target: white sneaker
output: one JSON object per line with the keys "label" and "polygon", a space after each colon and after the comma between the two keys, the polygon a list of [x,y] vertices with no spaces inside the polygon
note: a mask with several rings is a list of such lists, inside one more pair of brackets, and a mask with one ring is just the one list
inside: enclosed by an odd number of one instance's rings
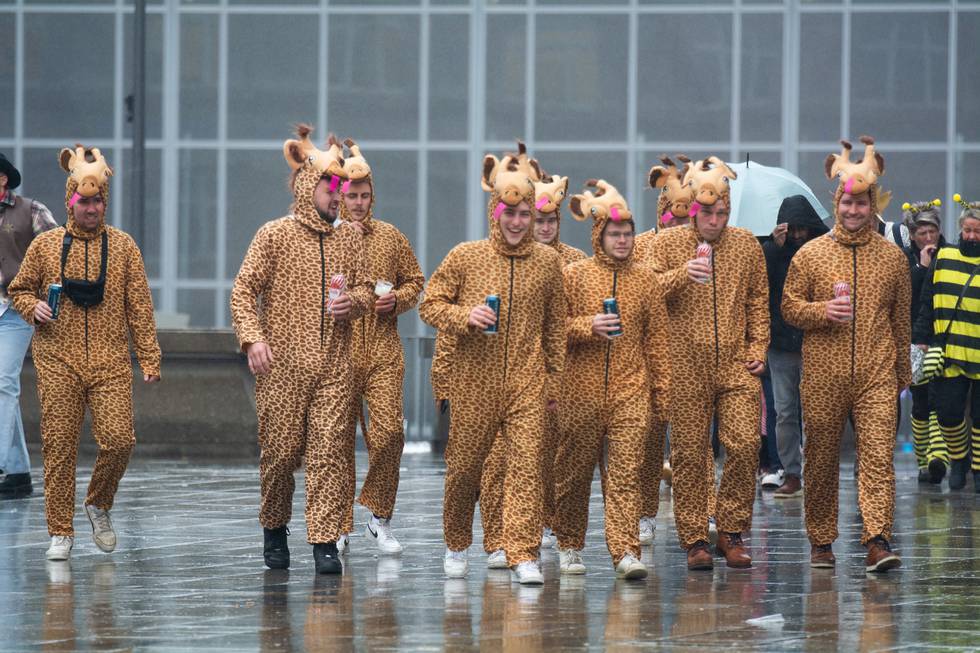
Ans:
{"label": "white sneaker", "polygon": [[513,579],[522,585],[543,585],[544,579],[537,561],[525,561],[513,567]]}
{"label": "white sneaker", "polygon": [[509,567],[504,550],[500,549],[493,552],[487,557],[487,569],[508,569]]}
{"label": "white sneaker", "polygon": [[64,561],[69,559],[74,540],[73,536],[56,536],[51,536],[51,542],[49,547],[46,552],[46,559],[52,561]]}
{"label": "white sneaker", "polygon": [[460,551],[452,551],[447,548],[444,559],[444,573],[449,578],[463,578],[467,575],[468,567],[467,554],[466,550]]}
{"label": "white sneaker", "polygon": [[341,534],[336,543],[338,551],[338,555],[346,555],[349,551],[349,534]]}
{"label": "white sneaker", "polygon": [[783,484],[785,471],[781,469],[774,472],[770,472],[762,476],[761,481],[761,487],[765,489],[776,489]]}
{"label": "white sneaker", "polygon": [[716,546],[718,539],[718,531],[716,522],[714,517],[709,517],[708,523],[709,539],[711,546]]}
{"label": "white sneaker", "polygon": [[92,526],[93,530],[93,540],[99,549],[106,553],[110,553],[115,549],[117,541],[109,515],[109,511],[100,509],[93,505],[85,505],[85,511]]}
{"label": "white sneaker", "polygon": [[641,517],[639,523],[639,541],[640,545],[649,545],[653,543],[656,526],[655,518],[651,517]]}
{"label": "white sneaker", "polygon": [[646,578],[648,574],[646,566],[639,560],[631,554],[626,554],[615,567],[616,578],[630,580]]}
{"label": "white sneaker", "polygon": [[551,548],[557,546],[557,539],[551,528],[545,528],[542,535],[541,544],[541,548]]}
{"label": "white sneaker", "polygon": [[586,573],[586,568],[582,560],[580,551],[573,549],[559,549],[559,554],[560,574],[581,575]]}
{"label": "white sneaker", "polygon": [[381,552],[387,554],[397,554],[402,552],[403,548],[394,536],[391,531],[390,519],[380,519],[372,515],[365,529],[365,534],[368,539],[373,539]]}

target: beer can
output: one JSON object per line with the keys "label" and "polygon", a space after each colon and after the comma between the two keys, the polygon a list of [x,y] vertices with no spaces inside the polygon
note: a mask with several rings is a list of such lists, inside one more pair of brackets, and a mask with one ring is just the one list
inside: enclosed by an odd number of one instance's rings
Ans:
{"label": "beer can", "polygon": [[696,251],[696,258],[705,258],[710,259],[712,252],[712,246],[706,242],[702,242],[697,246]]}
{"label": "beer can", "polygon": [[343,293],[346,289],[346,279],[344,274],[334,274],[329,281],[327,308],[328,312],[332,312],[333,304]]}
{"label": "beer can", "polygon": [[851,293],[851,288],[849,282],[845,281],[839,281],[834,284],[833,289],[833,293],[835,298],[846,297],[850,297]]}
{"label": "beer can", "polygon": [[[619,310],[617,298],[607,298],[603,300],[603,308],[605,314],[614,314],[619,316]],[[617,337],[623,334],[622,326],[620,322],[620,327],[613,331],[608,333],[608,337]]]}
{"label": "beer can", "polygon": [[485,304],[495,313],[497,321],[482,331],[484,334],[491,335],[498,333],[498,325],[500,314],[500,298],[496,295],[487,295]]}
{"label": "beer can", "polygon": [[62,288],[61,284],[53,283],[48,286],[47,303],[51,309],[52,315],[52,320],[57,320],[60,310],[60,301],[62,293]]}

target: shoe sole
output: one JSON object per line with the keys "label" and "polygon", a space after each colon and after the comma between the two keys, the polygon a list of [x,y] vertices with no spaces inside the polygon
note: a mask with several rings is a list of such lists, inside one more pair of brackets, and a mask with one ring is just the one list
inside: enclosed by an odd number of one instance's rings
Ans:
{"label": "shoe sole", "polygon": [[707,571],[715,569],[713,563],[700,563],[702,564],[690,565],[690,563],[687,567],[689,571]]}
{"label": "shoe sole", "polygon": [[338,562],[338,564],[336,567],[332,566],[320,568],[315,570],[317,575],[341,575],[343,572],[343,565]]}
{"label": "shoe sole", "polygon": [[654,539],[654,537],[652,536],[648,538],[639,538],[639,544],[642,546],[648,546],[652,544]]}
{"label": "shoe sole", "polygon": [[288,560],[284,563],[270,563],[268,559],[265,559],[264,562],[265,566],[269,569],[279,570],[284,569],[289,569],[290,563]]}
{"label": "shoe sole", "polygon": [[804,494],[802,489],[798,491],[793,493],[779,493],[777,492],[773,494],[773,497],[777,499],[787,499],[800,497]]}
{"label": "shoe sole", "polygon": [[579,575],[586,575],[586,569],[583,565],[582,567],[577,566],[573,568],[572,567],[560,568],[560,573],[563,575],[570,575],[574,576]]}
{"label": "shoe sole", "polygon": [[624,573],[617,572],[616,575],[617,579],[630,580],[636,580],[645,579],[648,575],[648,570],[644,568],[640,568],[636,569],[632,569]]}
{"label": "shoe sole", "polygon": [[496,570],[509,569],[509,565],[507,564],[506,560],[502,561],[498,561],[490,562],[488,561],[487,565],[487,569],[492,569]]}
{"label": "shoe sole", "polygon": [[54,554],[54,555],[46,553],[46,558],[48,561],[59,562],[66,561],[70,559],[70,549],[69,552],[63,555],[59,554]]}
{"label": "shoe sole", "polygon": [[462,572],[450,572],[444,568],[444,575],[449,579],[461,579],[465,578],[468,572],[468,568],[463,570]]}
{"label": "shoe sole", "polygon": [[811,562],[809,567],[816,569],[831,569],[835,568],[835,562]]}
{"label": "shoe sole", "polygon": [[887,571],[901,566],[901,560],[896,554],[883,559],[876,564],[872,565],[866,567],[866,572],[879,573],[883,573]]}
{"label": "shoe sole", "polygon": [[544,580],[543,577],[526,579],[518,579],[515,573],[514,580],[519,584],[525,586],[540,586],[544,584]]}
{"label": "shoe sole", "polygon": [[[403,548],[399,543],[397,549],[385,550],[380,544],[377,535],[371,531],[369,526],[365,526],[365,536],[369,539],[373,541],[380,552],[387,555],[396,555],[402,553]],[[343,548],[346,550],[346,546]]]}

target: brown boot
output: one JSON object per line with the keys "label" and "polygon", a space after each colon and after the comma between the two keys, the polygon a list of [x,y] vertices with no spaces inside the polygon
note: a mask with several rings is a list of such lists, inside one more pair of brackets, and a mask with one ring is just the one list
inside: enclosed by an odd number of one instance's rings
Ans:
{"label": "brown boot", "polygon": [[783,483],[773,494],[774,498],[792,498],[801,496],[803,493],[800,477],[793,475],[786,475]]}
{"label": "brown boot", "polygon": [[901,560],[896,554],[892,552],[890,544],[885,538],[878,536],[868,542],[866,546],[868,551],[865,562],[867,572],[885,572],[891,569],[901,566]]}
{"label": "brown boot", "polygon": [[815,545],[811,547],[811,559],[810,566],[813,568],[834,568],[836,560],[832,550],[832,544],[826,544],[822,545]]}
{"label": "brown boot", "polygon": [[752,560],[744,544],[740,533],[724,532],[720,532],[717,547],[718,552],[725,557],[726,561],[728,567],[737,568],[750,568]]}
{"label": "brown boot", "polygon": [[710,548],[707,542],[700,540],[691,545],[687,550],[687,565],[689,570],[713,570],[713,558],[710,552]]}

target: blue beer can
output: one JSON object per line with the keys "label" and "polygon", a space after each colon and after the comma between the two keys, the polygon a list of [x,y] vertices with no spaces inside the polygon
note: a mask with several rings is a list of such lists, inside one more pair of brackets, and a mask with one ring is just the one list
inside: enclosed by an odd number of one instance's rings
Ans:
{"label": "blue beer can", "polygon": [[[619,308],[616,298],[607,298],[603,300],[603,308],[605,314],[614,314],[619,316]],[[607,334],[611,337],[615,337],[623,335],[622,327],[620,322],[620,328]]]}
{"label": "blue beer can", "polygon": [[56,320],[58,318],[60,310],[60,300],[62,293],[62,288],[61,284],[53,283],[48,286],[47,303],[51,309],[52,313],[52,320]]}
{"label": "blue beer can", "polygon": [[493,310],[496,315],[497,321],[492,325],[486,328],[483,332],[484,334],[491,335],[498,333],[498,325],[500,314],[500,298],[496,295],[488,295],[486,298],[486,305]]}

